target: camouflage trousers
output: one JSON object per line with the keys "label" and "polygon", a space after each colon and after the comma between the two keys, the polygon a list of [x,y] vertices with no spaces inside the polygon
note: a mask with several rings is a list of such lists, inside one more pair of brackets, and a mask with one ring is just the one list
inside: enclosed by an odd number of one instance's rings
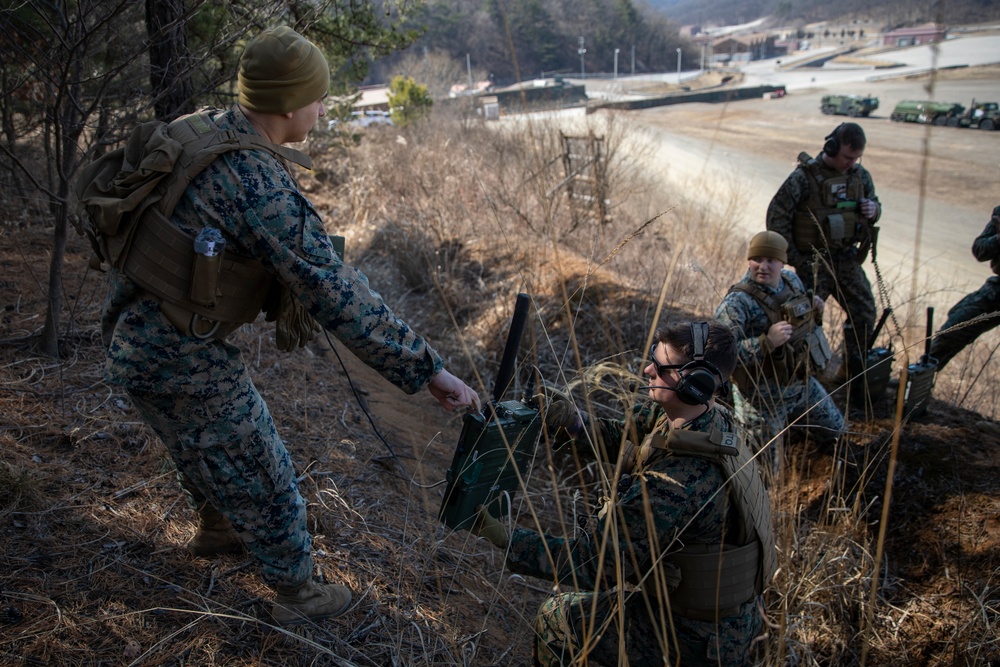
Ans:
{"label": "camouflage trousers", "polygon": [[792,428],[807,428],[810,437],[819,442],[831,442],[840,436],[846,429],[844,416],[833,400],[816,378],[810,376],[807,381],[800,381],[781,387],[773,383],[761,383],[753,396],[746,397],[735,387],[733,392],[734,412],[737,420],[757,438],[762,446],[770,444],[772,463],[776,465],[781,461],[781,435],[791,423],[796,422]]}
{"label": "camouflage trousers", "polygon": [[176,467],[177,478],[190,506],[197,511],[207,506],[215,508],[228,518],[261,566],[263,578],[271,586],[297,584],[312,575],[311,538],[306,526],[306,508],[296,484],[293,464],[263,400],[251,382],[237,384],[232,395],[201,396],[148,394],[130,391],[129,396],[144,420],[164,442]]}
{"label": "camouflage trousers", "polygon": [[840,254],[821,256],[814,262],[808,262],[796,267],[796,273],[802,281],[806,291],[811,290],[825,302],[831,295],[845,312],[844,337],[845,356],[863,360],[878,316],[871,285],[861,265],[854,259],[842,255],[845,251]]}
{"label": "camouflage trousers", "polygon": [[[672,665],[679,664],[685,666],[743,667],[750,664],[751,644],[761,630],[762,618],[758,610],[759,599],[744,603],[738,614],[724,619],[719,624],[672,616],[672,627],[665,610],[660,610],[658,601],[648,601],[638,592],[622,601],[616,589],[605,593],[562,593],[543,602],[535,621],[536,640],[533,655],[535,667],[550,667],[587,664],[614,667],[625,663],[633,666]],[[648,607],[656,610],[652,619]]]}
{"label": "camouflage trousers", "polygon": [[[979,290],[968,295],[962,299],[949,310],[946,322],[935,335],[931,348],[930,355],[938,360],[938,369],[942,368],[963,349],[981,335],[1000,325],[1000,276],[991,276]],[[947,331],[952,327],[963,324],[978,316],[990,313],[995,314],[974,324],[961,327],[953,331]]]}

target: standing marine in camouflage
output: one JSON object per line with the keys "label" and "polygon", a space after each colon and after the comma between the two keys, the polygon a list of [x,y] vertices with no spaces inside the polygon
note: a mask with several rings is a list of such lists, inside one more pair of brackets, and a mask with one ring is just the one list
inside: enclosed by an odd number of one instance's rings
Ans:
{"label": "standing marine in camouflage", "polygon": [[[109,274],[109,291],[104,308],[103,329],[108,344],[106,378],[126,391],[138,411],[168,447],[188,502],[199,514],[199,527],[188,548],[196,557],[248,550],[260,565],[264,579],[277,593],[272,610],[276,623],[285,624],[343,614],[351,604],[351,591],[343,585],[315,583],[305,503],[298,489],[293,463],[236,347],[224,339],[242,321],[253,321],[263,306],[276,321],[279,347],[292,350],[313,336],[318,322],[385,378],[408,394],[426,388],[447,409],[479,404],[477,393],[443,368],[442,358],[371,290],[365,276],[339,259],[316,210],[300,191],[283,158],[294,153],[280,145],[302,141],[324,112],[330,72],[324,55],[316,46],[288,27],[265,30],[247,45],[239,64],[239,101],[232,108],[193,115],[171,125],[201,128],[210,139],[220,132],[242,147],[215,158],[186,187],[169,216],[140,218],[128,255]],[[191,267],[191,289],[174,290],[173,265]],[[221,267],[202,274],[195,249],[207,258],[221,257]],[[158,135],[158,152],[146,143],[149,160],[169,152],[170,138]],[[197,249],[192,239],[208,228],[210,244]],[[195,293],[216,275],[220,288]],[[266,293],[268,304],[253,300]]]}
{"label": "standing marine in camouflage", "polygon": [[732,287],[715,311],[716,319],[732,328],[739,345],[739,364],[733,375],[735,386],[734,401],[736,416],[744,427],[753,431],[761,445],[772,443],[771,451],[775,464],[781,461],[780,437],[791,422],[798,420],[797,427],[808,426],[810,435],[819,441],[835,440],[845,429],[844,416],[815,376],[824,370],[831,355],[821,323],[824,302],[819,297],[806,292],[798,276],[783,267],[787,257],[788,242],[776,232],[764,231],[751,238],[748,249],[748,269],[741,281]]}
{"label": "standing marine in camouflage", "polygon": [[877,315],[875,302],[870,283],[861,266],[870,251],[874,257],[876,251],[877,231],[875,224],[882,214],[870,173],[859,162],[867,145],[864,130],[857,123],[841,123],[825,140],[822,152],[814,158],[803,152],[798,155],[798,164],[773,197],[766,214],[766,228],[783,236],[789,244],[787,263],[794,267],[805,288],[825,300],[832,295],[845,312],[844,336],[846,364],[841,365],[839,376],[844,378],[862,371]]}
{"label": "standing marine in camouflage", "polygon": [[594,436],[605,461],[618,470],[609,476],[611,490],[582,530],[574,536],[558,536],[518,527],[509,534],[504,524],[483,511],[474,531],[507,551],[506,563],[511,571],[557,583],[558,593],[543,603],[535,622],[534,664],[547,666],[578,664],[617,666],[626,658],[631,665],[749,665],[751,643],[762,627],[762,594],[776,568],[769,499],[751,453],[729,413],[715,403],[736,364],[736,341],[722,323],[673,324],[657,332],[647,368],[650,404],[640,404],[622,418],[589,420],[567,401],[556,399],[546,406],[546,427],[581,445]]}
{"label": "standing marine in camouflage", "polygon": [[[989,261],[994,275],[989,278],[979,290],[966,296],[950,309],[947,320],[935,335],[929,355],[937,360],[939,370],[943,368],[954,356],[980,336],[1000,324],[1000,240],[998,236],[1000,221],[1000,205],[993,210],[991,218],[982,233],[975,240],[972,247],[972,253],[979,262]],[[992,315],[971,325],[959,326],[981,315]]]}

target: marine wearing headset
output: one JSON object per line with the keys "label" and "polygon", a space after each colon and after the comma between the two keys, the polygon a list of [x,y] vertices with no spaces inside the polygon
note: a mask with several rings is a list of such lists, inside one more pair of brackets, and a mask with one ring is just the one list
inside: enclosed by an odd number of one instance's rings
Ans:
{"label": "marine wearing headset", "polygon": [[[535,620],[535,665],[593,664],[618,665],[623,650],[630,664],[670,664],[697,665],[748,665],[751,645],[761,626],[761,594],[775,568],[769,499],[750,452],[730,414],[716,403],[736,365],[736,344],[730,329],[717,322],[672,324],[656,332],[647,368],[649,403],[641,403],[620,419],[588,419],[566,401],[558,399],[546,406],[546,428],[573,440],[579,448],[589,443],[620,468],[594,516],[574,535],[552,535],[518,527],[509,532],[506,526],[483,511],[475,532],[507,551],[506,565],[513,572],[560,583],[560,592],[544,602]],[[716,587],[721,575],[731,586]]]}
{"label": "marine wearing headset", "polygon": [[864,130],[857,123],[842,123],[826,137],[822,152],[814,158],[803,152],[798,156],[798,164],[773,197],[766,214],[766,229],[779,233],[788,241],[788,263],[794,267],[806,290],[811,290],[823,300],[833,296],[846,314],[844,329],[844,353],[847,364],[841,366],[841,379],[861,372],[877,315],[875,302],[870,283],[861,266],[871,251],[874,258],[877,238],[875,224],[881,216],[881,208],[870,173],[859,162],[867,145]]}

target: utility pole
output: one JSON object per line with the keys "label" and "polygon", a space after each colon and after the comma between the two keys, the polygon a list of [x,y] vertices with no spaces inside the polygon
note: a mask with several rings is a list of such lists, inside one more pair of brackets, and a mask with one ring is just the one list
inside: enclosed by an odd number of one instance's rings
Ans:
{"label": "utility pole", "polygon": [[621,49],[618,48],[614,48],[614,78],[616,81],[618,74],[618,55]]}
{"label": "utility pole", "polygon": [[632,45],[631,54],[632,58],[631,59],[631,74],[634,75],[635,73],[635,45]]}
{"label": "utility pole", "polygon": [[587,50],[584,48],[585,40],[584,36],[579,36],[579,43],[578,54],[580,55],[581,79],[585,79],[584,56]]}

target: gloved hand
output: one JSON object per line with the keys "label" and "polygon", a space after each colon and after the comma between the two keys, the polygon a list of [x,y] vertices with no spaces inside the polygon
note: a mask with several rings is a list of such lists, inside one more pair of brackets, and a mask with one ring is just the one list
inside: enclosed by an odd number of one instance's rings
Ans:
{"label": "gloved hand", "polygon": [[556,397],[545,402],[544,409],[544,415],[545,423],[548,428],[550,433],[556,433],[561,427],[568,430],[578,423],[579,419],[576,408],[569,400],[561,397]]}
{"label": "gloved hand", "polygon": [[860,207],[862,215],[869,220],[875,218],[878,211],[878,207],[875,201],[866,198],[860,199]]}
{"label": "gloved hand", "polygon": [[489,514],[482,505],[476,506],[477,517],[471,530],[472,533],[488,540],[498,548],[505,549],[509,543],[509,535],[503,522]]}
{"label": "gloved hand", "polygon": [[291,352],[297,348],[302,347],[315,338],[316,334],[320,332],[321,328],[302,303],[287,289],[281,289],[279,309],[276,318],[275,338],[278,349],[285,352]]}
{"label": "gloved hand", "polygon": [[542,411],[548,437],[558,446],[576,437],[586,426],[587,415],[579,411],[566,394],[551,388],[547,388],[538,396]]}

